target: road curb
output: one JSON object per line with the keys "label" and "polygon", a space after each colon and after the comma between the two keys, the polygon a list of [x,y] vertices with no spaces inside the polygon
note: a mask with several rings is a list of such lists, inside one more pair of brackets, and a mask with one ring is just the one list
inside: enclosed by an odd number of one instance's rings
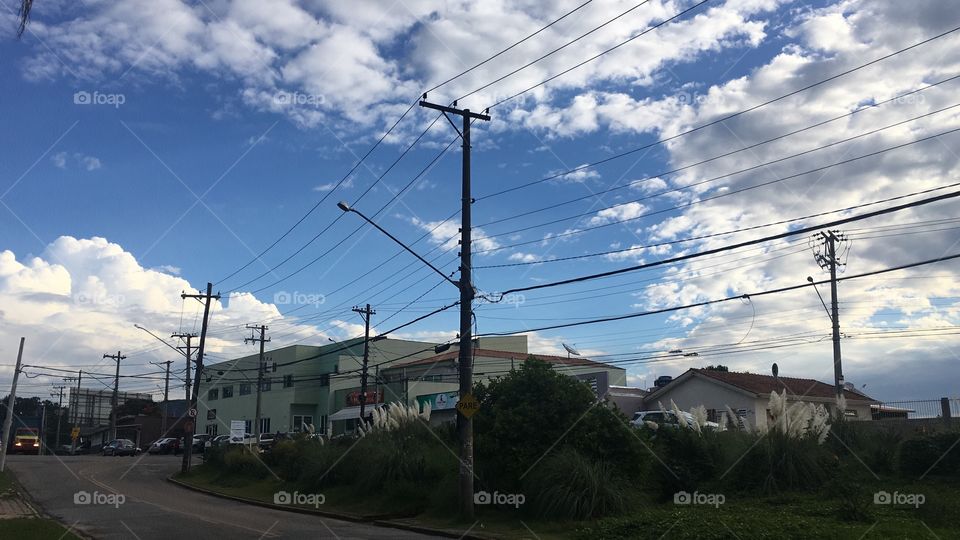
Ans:
{"label": "road curb", "polygon": [[311,515],[358,523],[362,523],[420,533],[439,537],[454,538],[469,540],[493,540],[493,537],[479,536],[469,533],[465,534],[447,530],[426,527],[393,521],[379,517],[367,517],[358,515],[273,504],[268,502],[220,493],[212,490],[195,486],[169,476],[167,481],[180,487],[208,495],[280,511],[290,512]]}

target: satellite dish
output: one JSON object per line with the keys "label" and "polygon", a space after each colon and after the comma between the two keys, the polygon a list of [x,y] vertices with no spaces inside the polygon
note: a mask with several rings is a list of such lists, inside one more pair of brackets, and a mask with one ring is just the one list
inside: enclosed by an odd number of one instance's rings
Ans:
{"label": "satellite dish", "polygon": [[772,373],[775,378],[778,377],[779,369],[778,370],[778,365],[775,363],[773,363],[772,366]]}
{"label": "satellite dish", "polygon": [[580,356],[580,353],[574,348],[564,343],[562,343],[562,345],[566,351],[570,354],[577,356]]}

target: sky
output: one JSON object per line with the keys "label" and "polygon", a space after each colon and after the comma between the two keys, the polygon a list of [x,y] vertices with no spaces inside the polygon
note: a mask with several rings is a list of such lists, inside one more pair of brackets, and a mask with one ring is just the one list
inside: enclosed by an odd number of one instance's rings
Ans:
{"label": "sky", "polygon": [[[350,307],[371,303],[375,332],[386,331],[457,300],[457,289],[353,214],[342,214],[335,203],[347,201],[456,279],[461,160],[459,136],[447,120],[415,104],[419,97],[491,114],[472,124],[473,258],[478,333],[524,332],[533,352],[564,354],[563,342],[592,358],[625,367],[630,385],[648,387],[656,377],[714,364],[764,374],[777,362],[781,375],[833,381],[831,321],[813,288],[750,298],[755,293],[829,278],[814,258],[824,247],[809,233],[596,280],[503,295],[498,293],[662,260],[801,228],[951,191],[960,163],[960,78],[960,15],[939,0],[902,2],[749,0],[552,2],[514,1],[213,1],[145,0],[37,1],[26,33],[18,40],[14,6],[0,5],[0,274],[0,388],[9,384],[20,335],[26,337],[27,364],[110,373],[101,355],[123,351],[122,374],[159,373],[152,364],[179,357],[134,324],[162,336],[199,330],[200,303],[180,296],[211,284],[223,297],[212,308],[208,362],[250,354],[247,324],[267,324],[272,345],[317,344],[362,335],[362,320]],[[880,401],[921,400],[958,396],[960,264],[954,260],[844,281],[838,287],[845,379]],[[843,277],[960,253],[955,198],[840,226]],[[392,337],[442,341],[455,337],[459,318],[453,308],[398,331]],[[46,397],[65,374],[34,369],[19,393]],[[539,328],[671,308],[729,297],[732,301],[600,323],[549,329]],[[158,393],[163,381],[156,376],[124,383],[125,389]],[[818,288],[829,304],[829,284]]]}

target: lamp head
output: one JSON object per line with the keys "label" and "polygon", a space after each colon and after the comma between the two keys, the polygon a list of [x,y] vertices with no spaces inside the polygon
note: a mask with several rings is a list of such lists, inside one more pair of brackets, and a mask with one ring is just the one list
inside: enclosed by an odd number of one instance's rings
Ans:
{"label": "lamp head", "polygon": [[351,211],[351,207],[344,201],[341,201],[337,203],[337,205],[343,212],[347,212]]}
{"label": "lamp head", "polygon": [[806,278],[809,283],[813,283],[814,282],[814,278],[813,280],[812,276],[809,276]]}

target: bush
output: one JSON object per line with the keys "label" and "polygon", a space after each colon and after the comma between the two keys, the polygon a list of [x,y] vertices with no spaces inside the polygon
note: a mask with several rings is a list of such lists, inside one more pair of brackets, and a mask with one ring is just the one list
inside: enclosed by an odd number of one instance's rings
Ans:
{"label": "bush", "polygon": [[899,472],[912,475],[921,476],[928,474],[957,476],[960,472],[960,444],[956,444],[960,436],[959,432],[947,432],[906,440],[901,444],[899,454]]}
{"label": "bush", "polygon": [[661,498],[670,499],[679,491],[695,491],[704,483],[711,480],[717,475],[721,456],[721,452],[717,432],[705,431],[701,434],[692,429],[684,428],[672,428],[664,426],[657,430],[653,450],[662,463],[653,466],[654,475],[658,480]]}
{"label": "bush", "polygon": [[757,490],[765,494],[774,494],[787,490],[808,490],[820,487],[829,479],[832,470],[837,464],[836,456],[818,443],[816,437],[808,436],[800,438],[791,437],[779,431],[771,430],[758,441],[739,462],[728,477],[734,487],[745,489]]}
{"label": "bush", "polygon": [[245,447],[241,446],[236,448],[231,448],[225,452],[223,459],[223,470],[228,473],[238,476],[256,479],[260,479],[266,477],[270,472],[261,459],[250,450]]}
{"label": "bush", "polygon": [[579,519],[589,519],[621,513],[626,507],[627,495],[615,468],[608,464],[590,459],[575,450],[567,448],[547,459],[527,477],[524,490],[529,499],[529,509],[539,517],[548,518]]}
{"label": "bush", "polygon": [[586,384],[556,371],[548,364],[531,357],[504,377],[493,380],[486,385],[477,384],[473,391],[481,406],[474,418],[478,476],[500,491],[517,491],[521,486],[521,480],[531,468],[543,467],[540,461],[544,455],[566,447],[574,448],[587,458],[608,463],[630,479],[639,479],[649,456],[637,437],[636,432],[621,413],[603,404],[597,404],[594,394]]}

